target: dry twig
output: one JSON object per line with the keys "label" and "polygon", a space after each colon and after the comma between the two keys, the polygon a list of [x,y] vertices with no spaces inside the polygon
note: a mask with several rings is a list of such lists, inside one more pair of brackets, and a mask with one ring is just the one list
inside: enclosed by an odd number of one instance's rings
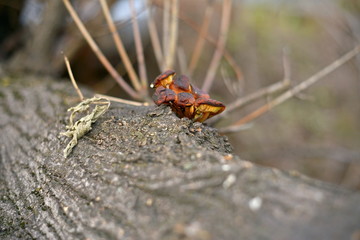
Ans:
{"label": "dry twig", "polygon": [[168,49],[165,66],[166,66],[166,69],[172,69],[174,68],[174,64],[176,53],[177,44],[178,28],[178,9],[179,7],[178,0],[171,0],[171,18],[168,41]]}
{"label": "dry twig", "polygon": [[268,96],[281,91],[289,87],[290,86],[291,74],[290,66],[289,61],[287,55],[286,49],[284,47],[282,60],[283,66],[284,76],[282,81],[277,82],[267,87],[260,89],[257,91],[246,96],[238,98],[238,99],[229,104],[223,114],[214,117],[208,122],[213,124],[222,118],[223,118],[236,109],[238,109],[259,99],[265,97],[263,96]]}
{"label": "dry twig", "polygon": [[204,48],[205,39],[208,34],[209,25],[213,12],[213,3],[209,3],[206,8],[205,13],[203,20],[203,22],[199,32],[197,41],[194,47],[194,49],[190,62],[188,69],[189,69],[189,73],[187,73],[191,76],[196,68],[197,65]]}
{"label": "dry twig", "polygon": [[188,68],[187,68],[188,66],[185,52],[183,47],[179,46],[177,49],[178,64],[182,73],[184,73],[188,72]]}
{"label": "dry twig", "polygon": [[219,64],[224,52],[230,22],[231,12],[232,0],[224,0],[223,4],[222,17],[220,29],[220,33],[215,52],[214,54],[205,78],[202,88],[204,91],[208,92],[210,89],[214,80]]}
{"label": "dry twig", "polygon": [[148,82],[147,78],[146,67],[145,62],[143,49],[139,27],[137,19],[136,10],[134,4],[134,0],[130,0],[130,5],[132,18],[133,30],[135,44],[137,57],[139,68],[139,73],[143,89],[146,89],[148,86],[147,82]]}
{"label": "dry twig", "polygon": [[125,82],[125,81],[118,73],[108,60],[104,55],[87,30],[76,12],[73,7],[69,0],[63,0],[64,3],[72,18],[78,27],[81,33],[84,37],[97,57],[107,70],[110,74],[119,84],[130,96],[136,99],[140,98],[139,94],[130,86]]}
{"label": "dry twig", "polygon": [[[229,52],[225,49],[224,48],[223,53],[224,58],[227,62],[232,68],[235,74],[238,81],[243,81],[243,75],[241,70],[234,59]],[[180,19],[193,29],[200,34],[201,32],[201,27],[200,27],[183,13],[181,12],[179,12],[179,19]],[[211,44],[216,47],[217,45],[217,41],[209,35],[207,35],[209,34],[201,36],[204,38]]]}
{"label": "dry twig", "polygon": [[64,59],[67,69],[69,75],[74,88],[75,88],[76,91],[79,96],[81,102],[82,101],[84,100],[84,97],[75,80],[71,68],[68,58],[64,55]]}
{"label": "dry twig", "polygon": [[151,41],[155,55],[158,65],[159,68],[161,72],[165,70],[165,68],[163,64],[163,55],[160,40],[158,34],[157,28],[152,14],[150,3],[151,0],[148,0],[147,4],[148,12],[149,12],[148,27]]}
{"label": "dry twig", "polygon": [[128,55],[126,51],[122,41],[120,35],[119,35],[113,20],[106,0],[100,0],[101,6],[108,25],[109,29],[112,34],[115,44],[116,47],[128,73],[131,81],[135,89],[139,92],[141,91],[141,87],[138,76],[137,75],[132,65]]}
{"label": "dry twig", "polygon": [[235,127],[236,128],[253,120],[257,118],[272,109],[276,106],[284,102],[315,83],[344,64],[360,53],[360,44],[353,49],[344,55],[309,78],[301,83],[285,92],[271,101],[267,103],[228,127],[220,129],[221,133],[232,132]]}
{"label": "dry twig", "polygon": [[131,105],[136,106],[149,106],[149,103],[147,102],[139,102],[128,100],[123,99],[109,96],[107,95],[99,94],[95,94],[95,97],[98,97],[110,100],[110,101],[115,102]]}
{"label": "dry twig", "polygon": [[[164,1],[163,2],[163,40],[162,44],[163,46],[163,53],[165,64],[166,62],[166,55],[169,51],[169,42],[170,28],[169,24],[170,20],[170,1],[168,0]],[[166,66],[165,67],[166,69]]]}

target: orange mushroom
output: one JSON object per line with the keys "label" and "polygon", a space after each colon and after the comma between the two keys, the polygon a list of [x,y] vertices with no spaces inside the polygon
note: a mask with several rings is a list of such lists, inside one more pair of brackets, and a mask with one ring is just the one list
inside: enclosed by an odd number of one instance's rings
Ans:
{"label": "orange mushroom", "polygon": [[163,86],[165,88],[169,88],[170,84],[174,83],[173,82],[173,78],[175,75],[176,74],[175,71],[171,70],[168,70],[164,72],[157,77],[155,79],[150,85],[151,88],[156,88],[160,86]]}
{"label": "orange mushroom", "polygon": [[155,104],[159,106],[159,105],[164,104],[169,104],[176,99],[176,95],[175,92],[170,89],[164,88],[163,86],[159,86],[156,90],[152,97],[153,100]]}
{"label": "orange mushroom", "polygon": [[194,109],[195,99],[191,93],[184,92],[180,92],[182,93],[177,94],[176,99],[174,102],[173,106],[176,108],[176,112],[180,110],[182,117],[186,117],[190,119],[192,119],[194,111]]}
{"label": "orange mushroom", "polygon": [[211,99],[208,94],[195,86],[191,85],[187,76],[183,75],[179,77],[174,77],[176,73],[172,70],[168,70],[158,76],[149,87],[156,88],[156,90],[152,98],[157,105],[165,104],[170,106],[179,118],[187,117],[188,118],[198,122],[203,122],[211,117],[220,113],[225,110],[225,106],[221,102]]}
{"label": "orange mushroom", "polygon": [[225,105],[220,102],[212,99],[206,98],[197,98],[195,102],[195,111],[194,115],[193,120],[199,122],[203,122],[208,119],[215,115],[219,114],[225,110]]}
{"label": "orange mushroom", "polygon": [[191,92],[191,88],[190,81],[188,77],[184,75],[181,75],[181,76],[174,78],[173,82],[170,86],[170,90],[171,88],[175,93],[186,92]]}

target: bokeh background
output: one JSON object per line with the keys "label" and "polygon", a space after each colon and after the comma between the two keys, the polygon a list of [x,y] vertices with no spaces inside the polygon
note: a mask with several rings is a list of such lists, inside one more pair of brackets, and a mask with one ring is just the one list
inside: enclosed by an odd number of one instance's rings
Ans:
{"label": "bokeh background", "polygon": [[[226,61],[222,60],[210,93],[212,97],[227,104],[272,84],[282,80],[284,76],[283,61],[284,55],[291,68],[291,85],[295,85],[306,79],[360,43],[360,0],[304,0],[300,1],[280,0],[233,0],[232,13],[226,49],[233,58],[241,72],[241,79],[236,78],[234,71]],[[312,177],[356,190],[360,188],[360,55],[305,91],[256,120],[244,130],[227,134],[234,148],[234,152],[242,158],[262,165],[299,172]],[[11,74],[21,74],[28,73],[45,74],[66,79],[67,74],[63,61],[63,52],[69,57],[76,80],[97,92],[124,98],[128,98],[107,73],[86,43],[60,1],[30,0],[0,0],[0,69],[4,69]],[[213,8],[213,13],[209,23],[208,37],[216,40],[219,36],[219,30],[223,1],[207,0],[179,0],[179,29],[176,72],[187,73],[185,65],[189,62],[207,7],[211,4]],[[105,54],[127,80],[127,74],[119,58],[97,0],[74,0],[73,3],[81,18]],[[146,66],[149,79],[153,79],[162,70],[157,66],[147,27],[149,11],[153,14],[160,30],[162,25],[163,0],[154,0],[148,9],[145,0],[135,0],[136,9],[145,51]],[[129,0],[109,1],[120,34],[135,67],[137,67],[129,4]],[[205,50],[202,54],[199,65],[191,76],[192,81],[200,87],[209,68],[209,64],[215,50],[214,43],[205,40]],[[227,126],[263,104],[275,96],[268,96],[234,112],[219,122],[217,127]]]}

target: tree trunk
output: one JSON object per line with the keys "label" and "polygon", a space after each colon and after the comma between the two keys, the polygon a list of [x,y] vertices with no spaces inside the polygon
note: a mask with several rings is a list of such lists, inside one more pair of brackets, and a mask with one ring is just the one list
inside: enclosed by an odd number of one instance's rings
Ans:
{"label": "tree trunk", "polygon": [[219,135],[215,129],[184,119],[178,119],[167,107],[138,107],[121,104],[112,104],[111,109],[94,124],[91,131],[81,139],[67,159],[63,158],[63,151],[69,140],[59,134],[65,130],[67,116],[66,109],[71,105],[76,104],[74,91],[70,84],[49,79],[37,79],[33,76],[20,79],[11,79],[2,77],[0,81],[0,154],[0,239],[200,239],[360,239],[360,194],[305,177],[297,173],[286,172],[254,165],[231,154],[231,148],[226,138]]}

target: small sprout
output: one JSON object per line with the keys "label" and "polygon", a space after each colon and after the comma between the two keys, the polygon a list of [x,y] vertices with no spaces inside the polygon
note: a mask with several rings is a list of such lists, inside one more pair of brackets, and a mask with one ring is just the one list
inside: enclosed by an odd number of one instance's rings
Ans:
{"label": "small sprout", "polygon": [[211,117],[220,113],[225,110],[225,106],[220,102],[212,99],[200,98],[198,98],[195,103],[195,110],[194,121],[203,122]]}
{"label": "small sprout", "polygon": [[173,82],[173,77],[174,77],[176,73],[172,70],[168,70],[164,72],[157,77],[156,78],[150,86],[152,88],[156,88],[160,86],[163,86],[165,88],[169,88],[170,84],[174,83]]}
{"label": "small sprout", "polygon": [[156,105],[166,104],[170,104],[170,102],[174,101],[176,97],[176,94],[170,89],[165,88],[162,86],[158,86],[156,90],[153,96],[152,95],[153,100]]}

